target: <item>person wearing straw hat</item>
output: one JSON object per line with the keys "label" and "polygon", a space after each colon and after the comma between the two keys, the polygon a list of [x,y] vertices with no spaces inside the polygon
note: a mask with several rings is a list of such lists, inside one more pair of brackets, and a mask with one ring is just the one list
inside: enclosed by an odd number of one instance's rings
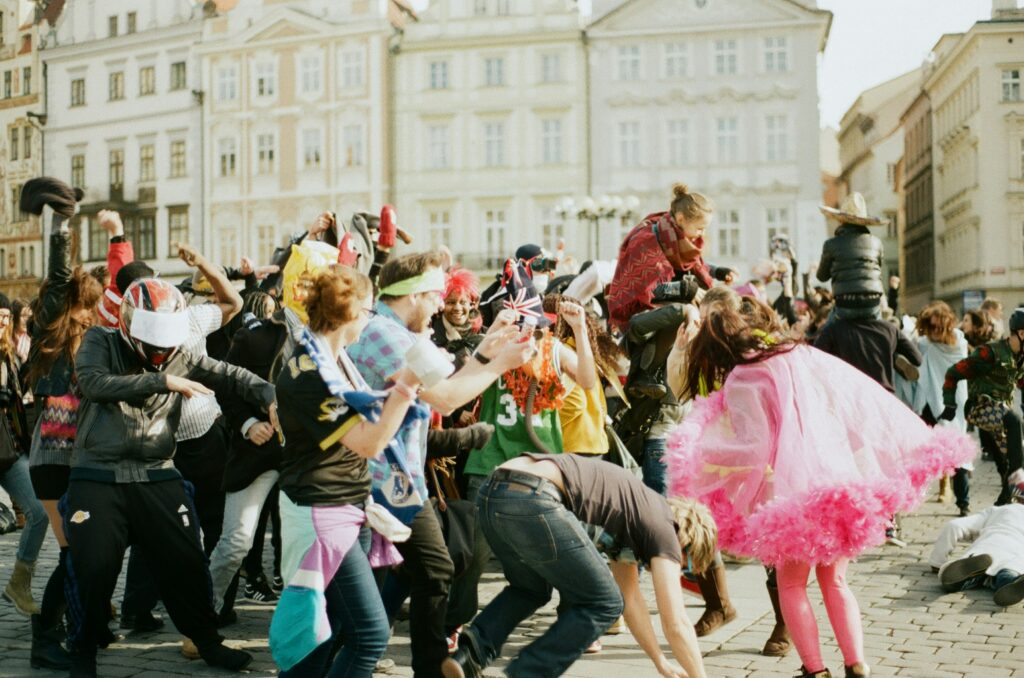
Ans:
{"label": "person wearing straw hat", "polygon": [[865,199],[859,192],[848,195],[838,209],[825,206],[820,207],[823,215],[839,224],[834,236],[825,242],[817,271],[817,278],[823,282],[831,280],[832,290],[835,297],[835,317],[843,319],[879,318],[881,302],[886,290],[881,279],[884,255],[882,242],[870,232],[869,227],[889,224],[888,220],[868,215]]}

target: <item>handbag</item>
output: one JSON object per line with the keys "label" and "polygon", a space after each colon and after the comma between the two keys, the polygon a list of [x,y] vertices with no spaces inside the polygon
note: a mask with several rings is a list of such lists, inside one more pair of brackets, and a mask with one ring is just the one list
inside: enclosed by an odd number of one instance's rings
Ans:
{"label": "handbag", "polygon": [[8,420],[6,412],[0,410],[0,475],[6,473],[14,464],[18,459],[20,455],[20,449],[12,433],[10,424]]}
{"label": "handbag", "polygon": [[642,480],[643,478],[642,470],[634,457],[611,425],[606,424],[605,428],[609,443],[609,450],[606,456],[607,461],[625,469],[634,475],[637,479]]}
{"label": "handbag", "polygon": [[[454,567],[454,578],[459,577],[466,571],[472,561],[475,548],[477,508],[474,502],[456,498],[446,500],[444,488],[438,479],[434,459],[429,463],[431,475],[435,488],[436,496],[431,498],[430,502],[440,524],[445,543]],[[442,473],[447,475],[447,469],[442,466]]]}

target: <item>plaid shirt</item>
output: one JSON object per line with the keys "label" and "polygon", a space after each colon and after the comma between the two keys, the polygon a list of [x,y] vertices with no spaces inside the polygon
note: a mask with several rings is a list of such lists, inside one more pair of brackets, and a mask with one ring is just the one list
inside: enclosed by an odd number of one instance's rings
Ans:
{"label": "plaid shirt", "polygon": [[[390,378],[404,367],[406,354],[418,339],[386,304],[378,301],[375,307],[376,315],[372,318],[356,343],[348,347],[347,352],[370,388],[374,390],[385,390],[393,384]],[[424,499],[428,496],[424,476],[429,419],[405,428],[404,440],[406,451],[406,462],[412,475],[413,484]],[[380,487],[391,477],[390,467],[384,463],[382,455],[368,461],[375,488]]]}
{"label": "plaid shirt", "polygon": [[[179,424],[175,437],[178,442],[199,438],[207,433],[221,412],[215,396],[211,395],[197,395],[183,401]],[[180,349],[202,356],[207,356],[206,341],[207,336],[221,327],[223,320],[222,310],[215,304],[201,304],[187,309],[191,326],[189,337]]]}

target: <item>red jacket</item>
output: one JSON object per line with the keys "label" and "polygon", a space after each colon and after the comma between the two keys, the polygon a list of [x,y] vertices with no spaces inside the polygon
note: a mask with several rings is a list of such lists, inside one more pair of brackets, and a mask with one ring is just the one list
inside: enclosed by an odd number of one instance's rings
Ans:
{"label": "red jacket", "polygon": [[121,242],[110,243],[107,256],[107,265],[111,282],[105,289],[99,305],[100,324],[105,327],[115,328],[119,326],[120,308],[122,298],[120,292],[116,287],[116,277],[119,270],[126,264],[134,260],[134,254],[133,247],[130,241],[125,240]]}

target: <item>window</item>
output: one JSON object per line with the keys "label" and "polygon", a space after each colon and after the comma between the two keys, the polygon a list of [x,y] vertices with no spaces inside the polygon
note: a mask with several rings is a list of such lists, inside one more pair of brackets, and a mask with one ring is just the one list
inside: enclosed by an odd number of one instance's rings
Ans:
{"label": "window", "polygon": [[619,165],[622,167],[637,167],[640,163],[640,122],[631,121],[629,122],[621,122],[618,124],[619,148]]}
{"label": "window", "polygon": [[617,51],[618,57],[618,65],[617,72],[618,80],[625,81],[631,81],[640,79],[640,47],[636,45],[619,47]]}
{"label": "window", "polygon": [[111,38],[118,36],[118,16],[109,16],[108,19],[108,37]]}
{"label": "window", "polygon": [[236,260],[240,251],[238,243],[238,233],[235,226],[227,226],[219,229],[218,234],[218,240],[220,260],[226,262]]}
{"label": "window", "polygon": [[177,207],[168,207],[168,240],[169,252],[173,252],[173,243],[188,243],[190,238],[188,206],[179,206]]}
{"label": "window", "polygon": [[129,220],[125,225],[126,239],[130,240],[135,248],[136,257],[140,259],[152,259],[156,257],[156,226],[154,214],[143,214]]}
{"label": "window", "polygon": [[22,95],[27,95],[32,93],[32,88],[31,67],[24,67],[22,70]]}
{"label": "window", "polygon": [[496,0],[496,14],[500,16],[506,16],[510,14],[510,8],[511,0]]}
{"label": "window", "polygon": [[717,161],[720,163],[734,163],[738,161],[738,119],[734,117],[716,118],[716,133]]}
{"label": "window", "polygon": [[321,166],[322,146],[320,129],[304,129],[302,132],[303,156],[303,164],[306,169],[319,169]]}
{"label": "window", "polygon": [[769,37],[764,39],[764,70],[767,72],[784,72],[788,71],[788,62],[787,39],[784,37]]}
{"label": "window", "polygon": [[5,71],[4,76],[4,98],[11,98],[13,91],[12,71]]}
{"label": "window", "polygon": [[789,219],[789,212],[787,208],[767,208],[765,215],[769,242],[777,236],[784,236],[788,237],[790,232]]}
{"label": "window", "polygon": [[85,105],[85,82],[84,78],[71,79],[71,106],[81,106]]}
{"label": "window", "polygon": [[13,126],[10,130],[9,157],[10,161],[17,161],[19,158],[19,128]]}
{"label": "window", "polygon": [[237,151],[235,138],[231,137],[226,137],[218,140],[219,176],[224,177],[235,176],[236,172],[236,165]]}
{"label": "window", "polygon": [[276,78],[275,67],[274,63],[264,62],[256,64],[255,70],[256,76],[256,94],[260,97],[267,97],[274,96],[276,89]]}
{"label": "window", "polygon": [[429,66],[429,81],[430,89],[437,90],[448,89],[449,85],[449,65],[447,61],[432,61]]}
{"label": "window", "polygon": [[429,212],[429,219],[431,250],[436,251],[443,246],[447,246],[451,242],[450,223],[450,214],[448,210],[439,210]]}
{"label": "window", "polygon": [[170,91],[185,89],[187,84],[186,67],[186,63],[182,61],[171,63],[170,80]]}
{"label": "window", "polygon": [[541,56],[541,80],[545,83],[553,83],[562,82],[561,59],[559,54],[546,54]]}
{"label": "window", "polygon": [[123,187],[124,173],[124,153],[123,149],[110,149],[108,156],[108,166],[109,184],[112,189],[119,189]]}
{"label": "window", "polygon": [[124,99],[124,75],[123,71],[118,71],[116,72],[111,72],[108,77],[109,87],[109,100],[113,101]]}
{"label": "window", "polygon": [[155,66],[146,66],[139,69],[139,95],[141,96],[155,94]]}
{"label": "window", "polygon": [[725,39],[714,40],[714,72],[718,75],[732,75],[737,73],[737,41],[734,39],[723,40]]}
{"label": "window", "polygon": [[542,121],[542,135],[543,165],[560,164],[563,162],[562,151],[562,124],[561,120],[553,119],[547,119]]}
{"label": "window", "polygon": [[305,94],[312,94],[319,93],[322,89],[321,66],[321,58],[317,55],[304,55],[301,59],[301,91]]}
{"label": "window", "polygon": [[127,34],[132,34],[136,32],[137,22],[137,16],[136,12],[127,12],[126,31]]}
{"label": "window", "polygon": [[686,43],[679,42],[665,44],[664,54],[665,58],[665,78],[682,78],[687,76],[688,72],[688,47]]}
{"label": "window", "polygon": [[766,115],[765,120],[765,161],[783,161],[789,159],[788,142],[788,123],[786,115]]}
{"label": "window", "polygon": [[486,86],[495,87],[505,85],[504,58],[499,57],[485,58],[485,82]]}
{"label": "window", "polygon": [[75,154],[71,156],[71,182],[74,187],[85,188],[85,154]]}
{"label": "window", "polygon": [[446,124],[435,124],[428,126],[428,158],[430,169],[444,169],[450,167],[451,152],[450,143],[450,127]]}
{"label": "window", "polygon": [[505,245],[505,234],[506,218],[504,209],[495,209],[485,211],[485,227],[486,249],[487,267],[494,268],[500,265],[507,253]]}
{"label": "window", "polygon": [[1024,138],[1019,139],[1019,176],[1024,180]]}
{"label": "window", "polygon": [[1021,101],[1021,69],[1008,69],[1002,71],[1002,100],[1005,102],[1016,102]]}
{"label": "window", "polygon": [[484,125],[485,157],[485,166],[492,167],[503,166],[505,163],[505,146],[504,123],[500,122],[489,122]]}
{"label": "window", "polygon": [[10,204],[11,208],[9,221],[14,222],[24,220],[24,212],[20,212],[20,201],[21,185],[16,185],[11,187],[11,199]]}
{"label": "window", "polygon": [[896,163],[886,163],[886,179],[887,185],[891,187],[895,190],[897,189],[896,185]]}
{"label": "window", "polygon": [[217,70],[217,98],[222,101],[233,100],[237,99],[237,71],[235,67],[222,67]]}
{"label": "window", "polygon": [[276,227],[272,224],[265,224],[257,226],[257,253],[260,260],[269,260],[277,244],[277,236]]}
{"label": "window", "polygon": [[259,134],[257,137],[257,144],[258,174],[269,174],[274,172],[274,157],[275,153],[274,146],[274,134]]}
{"label": "window", "polygon": [[487,13],[487,0],[474,0],[474,15],[483,15]]}
{"label": "window", "polygon": [[668,164],[673,167],[679,167],[688,165],[690,161],[689,154],[689,122],[686,118],[667,121],[667,133],[666,138],[667,142]]}
{"label": "window", "polygon": [[4,45],[5,30],[4,15],[3,11],[0,11],[0,45]]}
{"label": "window", "polygon": [[364,57],[362,51],[348,51],[343,53],[342,58],[342,85],[346,88],[362,88],[364,81]]}
{"label": "window", "polygon": [[364,165],[363,148],[363,130],[362,125],[348,125],[343,128],[342,139],[343,137],[343,145],[344,167],[360,167]]}
{"label": "window", "polygon": [[23,158],[28,159],[32,158],[32,127],[28,126],[22,127],[23,154]]}
{"label": "window", "polygon": [[139,182],[152,182],[156,180],[155,156],[155,146],[152,144],[145,144],[140,146],[139,151]]}
{"label": "window", "polygon": [[715,230],[715,236],[717,256],[739,258],[741,249],[740,244],[741,236],[739,210],[721,210],[716,212],[714,219],[717,223]]}
{"label": "window", "polygon": [[[564,222],[556,218],[553,210],[549,209],[545,210],[544,221],[542,225],[542,240],[544,247],[552,251],[556,251],[560,241],[564,240]],[[633,228],[631,223],[630,228]]]}
{"label": "window", "polygon": [[187,175],[186,144],[185,140],[176,140],[171,142],[170,147],[170,178],[176,178],[184,177]]}

